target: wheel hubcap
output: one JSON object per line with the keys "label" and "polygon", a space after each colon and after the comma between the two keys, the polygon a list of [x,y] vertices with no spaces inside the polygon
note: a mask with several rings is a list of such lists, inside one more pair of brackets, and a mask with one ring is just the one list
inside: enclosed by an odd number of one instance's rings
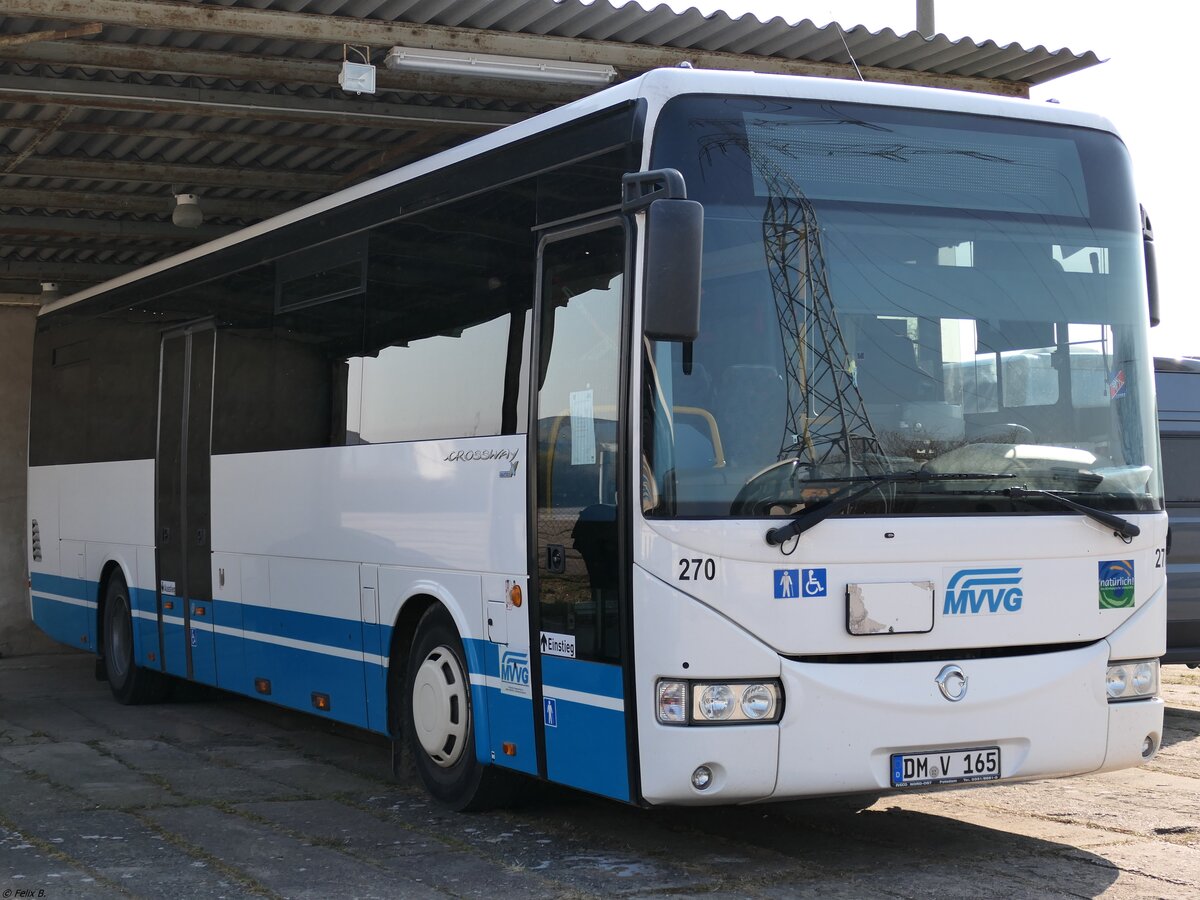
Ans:
{"label": "wheel hubcap", "polygon": [[466,679],[456,656],[449,648],[440,645],[429,653],[416,672],[412,692],[413,721],[419,743],[431,759],[441,767],[452,767],[462,756],[465,748],[469,711]]}

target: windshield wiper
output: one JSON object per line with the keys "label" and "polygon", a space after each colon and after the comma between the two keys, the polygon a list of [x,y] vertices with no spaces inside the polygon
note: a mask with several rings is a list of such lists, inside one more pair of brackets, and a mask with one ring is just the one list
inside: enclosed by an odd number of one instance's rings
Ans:
{"label": "windshield wiper", "polygon": [[1119,516],[1087,506],[1055,492],[1044,490],[1032,490],[1020,487],[1004,488],[1001,493],[1015,499],[1026,499],[1039,496],[1049,498],[1073,510],[1081,513],[1115,530],[1113,535],[1128,541],[1140,534],[1140,527],[1133,523]]}
{"label": "windshield wiper", "polygon": [[840,512],[856,500],[882,485],[904,482],[924,483],[929,482],[1005,479],[1018,477],[1012,473],[935,473],[920,469],[916,470],[868,476],[848,477],[844,479],[819,479],[823,481],[845,481],[850,483],[829,496],[824,503],[806,510],[786,525],[768,530],[765,536],[767,543],[773,546],[780,545],[801,534],[828,518]]}

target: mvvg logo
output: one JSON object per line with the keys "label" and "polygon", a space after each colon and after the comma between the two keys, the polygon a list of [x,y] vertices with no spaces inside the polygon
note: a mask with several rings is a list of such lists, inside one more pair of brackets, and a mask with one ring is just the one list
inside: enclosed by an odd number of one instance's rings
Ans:
{"label": "mvvg logo", "polygon": [[500,673],[502,690],[507,693],[516,693],[524,695],[529,692],[530,680],[529,656],[527,651],[506,650],[501,654],[500,663]]}
{"label": "mvvg logo", "polygon": [[948,580],[943,611],[943,615],[974,615],[983,613],[1020,612],[1023,600],[1023,593],[1021,587],[1021,568],[969,569],[959,570]]}

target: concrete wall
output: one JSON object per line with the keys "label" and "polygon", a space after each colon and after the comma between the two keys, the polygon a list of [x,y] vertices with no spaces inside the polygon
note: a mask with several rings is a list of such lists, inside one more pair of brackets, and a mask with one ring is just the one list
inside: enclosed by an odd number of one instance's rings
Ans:
{"label": "concrete wall", "polygon": [[29,403],[33,337],[38,306],[36,299],[0,295],[0,657],[64,649],[47,638],[30,621],[27,587],[28,520],[26,510],[26,483]]}

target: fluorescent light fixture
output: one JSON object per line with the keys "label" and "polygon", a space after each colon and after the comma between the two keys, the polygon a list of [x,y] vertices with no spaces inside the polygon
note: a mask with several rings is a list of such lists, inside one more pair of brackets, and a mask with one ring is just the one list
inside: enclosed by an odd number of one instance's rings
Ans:
{"label": "fluorescent light fixture", "polygon": [[505,56],[466,52],[430,50],[395,46],[386,55],[385,64],[390,70],[455,75],[468,75],[516,80],[596,85],[607,85],[616,78],[617,71],[609,65]]}
{"label": "fluorescent light fixture", "polygon": [[349,92],[373,94],[376,89],[376,67],[370,64],[362,63],[356,63],[344,60],[338,79],[339,83],[343,90]]}

